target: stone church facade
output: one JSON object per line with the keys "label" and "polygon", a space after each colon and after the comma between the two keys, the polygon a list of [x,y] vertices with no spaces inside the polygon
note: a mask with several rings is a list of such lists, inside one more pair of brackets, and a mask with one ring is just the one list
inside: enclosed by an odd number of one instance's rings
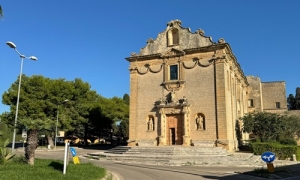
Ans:
{"label": "stone church facade", "polygon": [[[220,146],[230,150],[235,150],[238,146],[236,134],[236,123],[239,118],[249,111],[256,109],[262,110],[263,104],[269,104],[263,101],[262,83],[257,79],[245,76],[230,47],[222,38],[216,43],[211,40],[211,38],[204,35],[204,31],[200,29],[193,33],[189,28],[181,27],[181,20],[173,20],[168,23],[166,29],[158,35],[156,39],[149,38],[145,47],[138,53],[132,53],[130,57],[126,58],[130,64],[130,110],[129,133],[129,146],[167,146],[171,145],[192,146]],[[286,108],[286,104],[280,99],[281,106]],[[249,78],[255,88],[250,89]],[[285,84],[283,82],[282,87],[285,93]],[[272,91],[272,85],[268,88]],[[285,98],[285,94],[279,95]],[[249,103],[249,95],[252,98]],[[279,108],[274,105],[276,110]]]}

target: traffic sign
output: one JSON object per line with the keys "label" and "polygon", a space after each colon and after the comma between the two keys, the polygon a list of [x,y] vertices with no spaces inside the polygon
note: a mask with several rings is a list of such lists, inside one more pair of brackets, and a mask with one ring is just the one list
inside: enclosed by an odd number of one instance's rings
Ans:
{"label": "traffic sign", "polygon": [[22,138],[25,138],[23,139],[27,138],[27,133],[22,132],[24,133],[22,133]]}
{"label": "traffic sign", "polygon": [[73,159],[74,164],[80,164],[80,162],[78,156],[74,156]]}
{"label": "traffic sign", "polygon": [[72,147],[70,147],[70,151],[71,151],[73,157],[76,156],[76,150]]}
{"label": "traffic sign", "polygon": [[274,161],[276,157],[274,153],[272,152],[266,151],[268,152],[264,152],[261,156],[261,158],[264,162],[269,163],[273,162]]}

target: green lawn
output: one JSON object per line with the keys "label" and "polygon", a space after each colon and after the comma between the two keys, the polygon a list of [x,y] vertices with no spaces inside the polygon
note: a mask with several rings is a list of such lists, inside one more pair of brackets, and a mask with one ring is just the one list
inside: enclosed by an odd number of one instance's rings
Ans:
{"label": "green lawn", "polygon": [[105,169],[94,165],[90,163],[80,164],[75,165],[71,161],[69,164],[65,175],[62,174],[63,170],[63,162],[61,161],[55,160],[35,159],[35,165],[31,166],[25,163],[21,162],[9,162],[3,165],[0,165],[0,179],[19,180],[82,180],[99,180],[104,177],[106,173]]}

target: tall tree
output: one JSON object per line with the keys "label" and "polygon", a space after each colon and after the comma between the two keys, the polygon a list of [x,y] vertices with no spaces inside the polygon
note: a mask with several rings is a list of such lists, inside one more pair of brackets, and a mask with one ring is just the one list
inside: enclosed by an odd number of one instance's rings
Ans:
{"label": "tall tree", "polygon": [[[128,106],[123,99],[117,97],[109,98],[105,98],[101,97],[98,104],[95,104],[94,108],[90,113],[90,121],[92,125],[95,129],[95,132],[98,132],[98,136],[108,135],[111,129],[114,129],[114,133],[116,134],[120,134],[119,131],[119,127],[115,126],[117,122],[121,121],[121,125],[124,120],[124,122],[128,121],[129,115],[129,108]],[[106,132],[102,135],[101,132]]]}
{"label": "tall tree", "polygon": [[288,109],[291,110],[300,110],[300,87],[298,87],[297,86],[296,91],[295,97],[293,94],[289,94],[288,98],[287,99]]}
{"label": "tall tree", "polygon": [[120,136],[128,138],[129,136],[129,120],[127,119],[123,119],[125,120],[122,120],[119,126],[118,131],[120,135]]}
{"label": "tall tree", "polygon": [[125,104],[129,106],[130,100],[130,98],[128,94],[126,94],[128,93],[124,94],[123,99],[125,102]]}
{"label": "tall tree", "polygon": [[[57,117],[59,118],[59,122],[58,127],[62,128],[66,131],[73,131],[87,121],[88,107],[76,104],[77,101],[84,101],[92,99],[96,96],[96,92],[90,90],[90,85],[80,79],[76,79],[73,81],[67,81],[63,79],[54,79],[54,80],[40,76],[34,76],[30,77],[23,75],[22,79],[23,79],[21,88],[20,97],[18,121],[17,127],[20,129],[27,128],[27,146],[25,150],[25,155],[29,164],[34,164],[34,153],[37,146],[37,140],[39,131],[48,132],[48,138],[50,143],[54,137]],[[10,106],[10,112],[8,112],[3,120],[8,124],[13,125],[14,119],[14,114],[16,107],[16,103],[18,88],[18,79],[12,85],[3,95],[2,102],[5,104]],[[70,101],[60,108],[58,113],[58,105],[66,99]]]}
{"label": "tall tree", "polygon": [[280,139],[287,138],[293,139],[298,136],[299,138],[300,132],[299,134],[300,124],[300,118],[296,116],[283,115],[279,115],[274,113],[262,112],[254,112],[252,113],[246,114],[245,116],[240,119],[243,121],[243,131],[248,133],[252,133],[258,137],[260,141],[265,142],[271,141],[275,141]]}
{"label": "tall tree", "polygon": [[296,89],[295,102],[296,100],[295,105],[297,110],[300,110],[300,87],[297,87]]}
{"label": "tall tree", "polygon": [[293,94],[289,94],[288,99],[287,97],[288,110],[296,110],[297,109],[296,104],[296,99]]}

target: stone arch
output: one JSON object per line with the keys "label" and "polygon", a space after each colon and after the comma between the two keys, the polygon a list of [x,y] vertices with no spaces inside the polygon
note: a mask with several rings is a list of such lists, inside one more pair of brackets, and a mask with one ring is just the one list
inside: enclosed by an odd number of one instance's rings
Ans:
{"label": "stone arch", "polygon": [[154,116],[152,115],[148,115],[146,119],[147,127],[147,131],[154,131],[155,129],[155,125]]}
{"label": "stone arch", "polygon": [[179,33],[178,29],[174,28],[170,29],[167,33],[167,40],[168,46],[178,45],[179,43]]}
{"label": "stone arch", "polygon": [[197,130],[205,130],[206,128],[205,115],[202,113],[197,113],[195,117],[196,129]]}

